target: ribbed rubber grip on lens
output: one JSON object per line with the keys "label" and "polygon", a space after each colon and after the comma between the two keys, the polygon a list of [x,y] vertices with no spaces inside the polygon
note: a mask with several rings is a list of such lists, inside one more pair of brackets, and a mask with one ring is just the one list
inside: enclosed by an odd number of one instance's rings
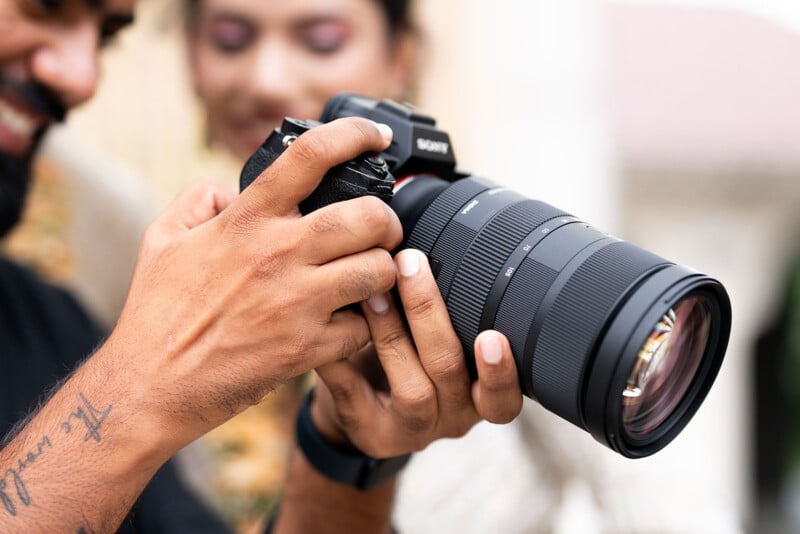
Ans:
{"label": "ribbed rubber grip on lens", "polygon": [[418,249],[429,254],[445,226],[467,201],[488,188],[486,184],[469,178],[457,181],[443,191],[433,201],[420,218],[406,241],[407,247]]}
{"label": "ribbed rubber grip on lens", "polygon": [[562,210],[536,200],[525,200],[507,206],[496,215],[480,232],[466,252],[454,275],[447,301],[454,327],[460,338],[465,341],[464,345],[469,361],[474,357],[472,340],[477,336],[488,295],[501,270],[512,253],[535,228],[547,221],[559,216],[566,215]]}
{"label": "ribbed rubber grip on lens", "polygon": [[590,354],[608,316],[615,304],[632,284],[647,272],[667,261],[632,244],[618,241],[597,250],[576,269],[558,293],[551,306],[540,311],[546,313],[535,346],[531,376],[535,398],[546,408],[579,426],[584,427],[580,409],[581,386],[586,369],[591,360]]}

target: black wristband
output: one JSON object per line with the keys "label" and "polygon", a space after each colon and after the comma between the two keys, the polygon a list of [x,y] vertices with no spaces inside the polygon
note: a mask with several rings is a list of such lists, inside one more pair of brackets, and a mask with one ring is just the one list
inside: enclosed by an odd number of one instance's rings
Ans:
{"label": "black wristband", "polygon": [[296,438],[299,446],[306,458],[313,467],[322,474],[331,479],[357,488],[363,491],[369,490],[393,478],[406,465],[410,458],[411,454],[383,459],[374,458],[364,454],[357,450],[347,452],[337,449],[326,441],[316,427],[311,416],[310,405],[314,392],[313,388],[306,396],[297,417]]}

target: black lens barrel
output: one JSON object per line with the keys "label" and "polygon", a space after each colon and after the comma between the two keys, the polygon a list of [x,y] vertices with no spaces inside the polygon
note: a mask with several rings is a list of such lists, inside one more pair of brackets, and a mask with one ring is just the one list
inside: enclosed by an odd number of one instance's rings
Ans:
{"label": "black lens barrel", "polygon": [[[663,447],[682,429],[704,398],[721,364],[730,326],[730,304],[720,283],[607,234],[546,203],[530,199],[480,178],[469,177],[450,183],[430,176],[417,177],[397,190],[391,206],[398,214],[408,235],[405,245],[427,253],[455,330],[461,340],[471,372],[475,373],[473,342],[479,331],[493,327],[508,336],[516,361],[523,393],[558,415],[591,432],[600,441],[630,458],[648,455]],[[714,331],[694,384],[674,412],[651,436],[628,436],[621,422],[621,397],[637,351],[661,316],[689,291],[703,291],[712,303]]]}

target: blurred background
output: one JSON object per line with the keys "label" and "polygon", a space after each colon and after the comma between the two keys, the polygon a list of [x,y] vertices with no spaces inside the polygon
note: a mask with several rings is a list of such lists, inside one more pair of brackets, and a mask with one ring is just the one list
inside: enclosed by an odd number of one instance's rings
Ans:
{"label": "blurred background", "polygon": [[[672,444],[652,458],[625,461],[527,399],[522,417],[509,426],[478,425],[464,440],[437,443],[414,459],[400,489],[396,522],[402,532],[800,532],[800,420],[796,416],[800,386],[800,306],[797,253],[800,232],[800,2],[759,0],[675,1],[522,0],[418,0],[415,14],[423,37],[414,103],[450,132],[460,167],[562,208],[651,251],[720,278],[731,295],[734,317],[731,343],[718,380],[696,417]],[[205,144],[203,120],[187,80],[180,16],[173,0],[142,0],[136,26],[103,54],[104,80],[94,101],[77,111],[47,142],[34,199],[25,224],[6,246],[53,277],[73,285],[97,315],[110,325],[125,293],[139,234],[147,221],[187,185],[206,176],[237,185],[239,168]],[[280,467],[239,462],[220,472],[215,459],[236,451],[284,446],[289,425],[274,406],[186,452],[185,472],[203,495],[245,532],[263,494],[280,481]]]}

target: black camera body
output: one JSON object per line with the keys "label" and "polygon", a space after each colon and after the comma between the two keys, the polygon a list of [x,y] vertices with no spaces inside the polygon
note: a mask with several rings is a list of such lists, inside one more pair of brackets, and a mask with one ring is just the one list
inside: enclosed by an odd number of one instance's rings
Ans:
{"label": "black camera body", "polygon": [[365,195],[375,195],[388,202],[403,224],[404,246],[419,249],[427,255],[471,372],[475,376],[474,339],[481,330],[496,329],[509,337],[523,393],[556,414],[589,432],[600,442],[629,458],[645,457],[663,448],[683,429],[704,400],[720,369],[730,334],[731,312],[729,295],[717,280],[675,263],[601,231],[558,208],[456,170],[456,162],[447,132],[437,129],[433,119],[394,102],[343,93],[328,101],[319,122],[286,119],[244,166],[239,184],[243,190],[302,133],[324,122],[353,115],[388,124],[394,132],[392,145],[380,154],[366,154],[330,170],[300,210],[305,213],[329,203]]}
{"label": "black camera body", "polygon": [[[300,204],[300,212],[305,214],[332,203],[368,195],[377,197],[388,203],[393,195],[394,178],[389,171],[388,163],[377,153],[361,154],[355,159],[330,169],[320,184],[311,195]],[[298,136],[322,123],[309,120],[300,120],[286,117],[283,121],[281,128],[274,131],[250,158],[245,165],[240,176],[240,191],[255,180]]]}

